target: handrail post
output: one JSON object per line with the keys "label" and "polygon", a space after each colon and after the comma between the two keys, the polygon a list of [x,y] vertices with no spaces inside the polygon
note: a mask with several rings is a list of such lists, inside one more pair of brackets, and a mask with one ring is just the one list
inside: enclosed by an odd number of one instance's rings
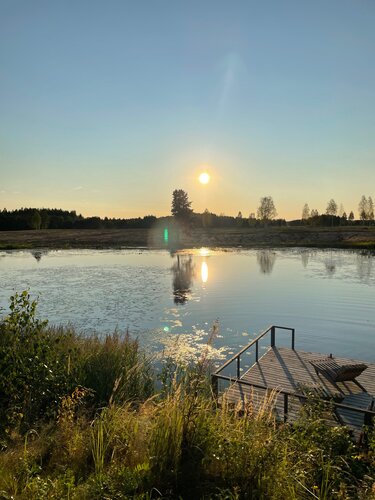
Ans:
{"label": "handrail post", "polygon": [[373,416],[369,413],[367,411],[364,415],[364,425],[368,427],[371,427],[373,424]]}
{"label": "handrail post", "polygon": [[240,379],[240,355],[238,355],[237,358],[237,379]]}
{"label": "handrail post", "polygon": [[292,332],[292,350],[295,350],[295,330],[293,327]]}
{"label": "handrail post", "polygon": [[256,363],[258,363],[259,352],[258,351],[258,339],[256,342],[255,348],[256,346],[255,353]]}
{"label": "handrail post", "polygon": [[212,374],[211,377],[211,384],[213,393],[216,398],[218,397],[218,385],[219,381],[218,377],[214,374]]}
{"label": "handrail post", "polygon": [[270,342],[271,347],[275,347],[275,326],[272,326],[271,329],[271,344]]}
{"label": "handrail post", "polygon": [[284,393],[284,423],[287,422],[288,414],[288,394],[286,393]]}

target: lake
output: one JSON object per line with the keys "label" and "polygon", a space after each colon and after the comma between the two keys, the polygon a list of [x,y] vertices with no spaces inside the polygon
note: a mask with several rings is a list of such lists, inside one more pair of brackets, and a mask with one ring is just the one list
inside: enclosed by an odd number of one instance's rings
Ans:
{"label": "lake", "polygon": [[[28,288],[33,296],[39,296],[38,315],[54,324],[73,325],[82,332],[104,334],[118,329],[139,337],[141,343],[153,351],[178,351],[192,357],[201,351],[215,320],[219,325],[219,334],[215,341],[214,358],[223,358],[238,350],[271,323],[296,328],[296,345],[298,349],[331,353],[375,362],[375,256],[357,251],[301,249],[219,250],[203,248],[170,254],[166,251],[140,250],[106,250],[6,251],[0,252],[0,274],[1,278],[0,307],[7,309],[11,293]],[[290,339],[287,332],[280,340],[283,345],[290,345]]]}

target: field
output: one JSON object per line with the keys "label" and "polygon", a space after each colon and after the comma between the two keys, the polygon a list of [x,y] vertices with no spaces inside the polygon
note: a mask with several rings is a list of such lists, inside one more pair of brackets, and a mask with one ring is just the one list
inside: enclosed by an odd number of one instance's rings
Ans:
{"label": "field", "polygon": [[375,249],[375,227],[344,227],[326,228],[304,227],[236,228],[225,228],[193,229],[189,232],[169,230],[169,242],[164,241],[164,227],[160,226],[152,229],[79,229],[11,231],[0,231],[0,249],[35,248],[110,248],[133,247],[152,247],[156,248],[177,247],[191,248],[204,246],[219,247],[284,247],[296,246],[305,247]]}

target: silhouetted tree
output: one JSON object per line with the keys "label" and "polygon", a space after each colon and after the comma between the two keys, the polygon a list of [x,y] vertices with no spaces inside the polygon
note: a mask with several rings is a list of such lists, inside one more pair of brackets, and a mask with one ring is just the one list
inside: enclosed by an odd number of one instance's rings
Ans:
{"label": "silhouetted tree", "polygon": [[367,201],[368,208],[367,217],[369,221],[374,221],[374,206],[373,201],[371,197],[370,195]]}
{"label": "silhouetted tree", "polygon": [[243,218],[242,213],[243,212],[239,211],[236,218],[236,225],[240,227],[243,225]]}
{"label": "silhouetted tree", "polygon": [[349,222],[353,222],[354,220],[354,215],[353,211],[351,211],[348,218]]}
{"label": "silhouetted tree", "polygon": [[303,208],[302,213],[302,220],[306,221],[310,216],[310,210],[308,204],[306,203]]}
{"label": "silhouetted tree", "polygon": [[31,223],[31,228],[34,229],[39,230],[41,226],[41,222],[42,222],[41,216],[38,210],[36,210],[31,214],[30,225]]}
{"label": "silhouetted tree", "polygon": [[362,195],[361,199],[358,206],[359,218],[364,222],[366,219],[367,221],[368,207],[368,201],[365,195]]}
{"label": "silhouetted tree", "polygon": [[331,225],[333,225],[333,217],[336,216],[337,212],[337,204],[334,199],[332,199],[328,202],[326,210],[326,214],[331,216]]}
{"label": "silhouetted tree", "polygon": [[316,217],[319,216],[319,213],[317,209],[312,209],[311,212],[310,216],[312,217]]}
{"label": "silhouetted tree", "polygon": [[327,215],[335,216],[337,213],[337,208],[338,210],[337,204],[334,199],[331,199],[328,203],[327,205],[326,212]]}
{"label": "silhouetted tree", "polygon": [[209,209],[205,209],[204,213],[202,215],[202,226],[205,228],[209,227],[212,225],[212,221],[213,217],[211,213],[207,210]]}
{"label": "silhouetted tree", "polygon": [[260,200],[260,205],[258,208],[257,212],[258,218],[262,220],[264,222],[266,222],[273,219],[277,216],[277,213],[272,197],[268,196],[269,197],[262,197]]}
{"label": "silhouetted tree", "polygon": [[191,208],[191,202],[189,201],[187,192],[181,189],[177,189],[173,191],[172,198],[172,206],[171,211],[172,215],[178,219],[182,220],[187,221],[189,220],[193,212]]}

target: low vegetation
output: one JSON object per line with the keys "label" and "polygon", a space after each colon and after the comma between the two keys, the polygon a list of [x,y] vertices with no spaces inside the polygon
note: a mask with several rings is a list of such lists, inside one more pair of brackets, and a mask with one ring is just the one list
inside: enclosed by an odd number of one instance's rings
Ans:
{"label": "low vegetation", "polygon": [[375,498],[375,439],[371,435],[366,449],[355,448],[345,427],[326,427],[317,403],[308,404],[294,426],[276,424],[271,410],[274,394],[270,394],[256,411],[250,404],[245,410],[230,407],[223,400],[219,406],[212,396],[208,376],[210,365],[204,353],[197,364],[187,367],[177,366],[171,359],[159,375],[153,371],[150,362],[139,347],[137,341],[118,333],[102,338],[81,336],[72,329],[51,327],[36,317],[36,304],[26,291],[11,297],[9,314],[2,319],[0,326],[0,499],[115,499],[138,498],[229,499],[252,498],[289,499],[316,498],[320,499]]}

